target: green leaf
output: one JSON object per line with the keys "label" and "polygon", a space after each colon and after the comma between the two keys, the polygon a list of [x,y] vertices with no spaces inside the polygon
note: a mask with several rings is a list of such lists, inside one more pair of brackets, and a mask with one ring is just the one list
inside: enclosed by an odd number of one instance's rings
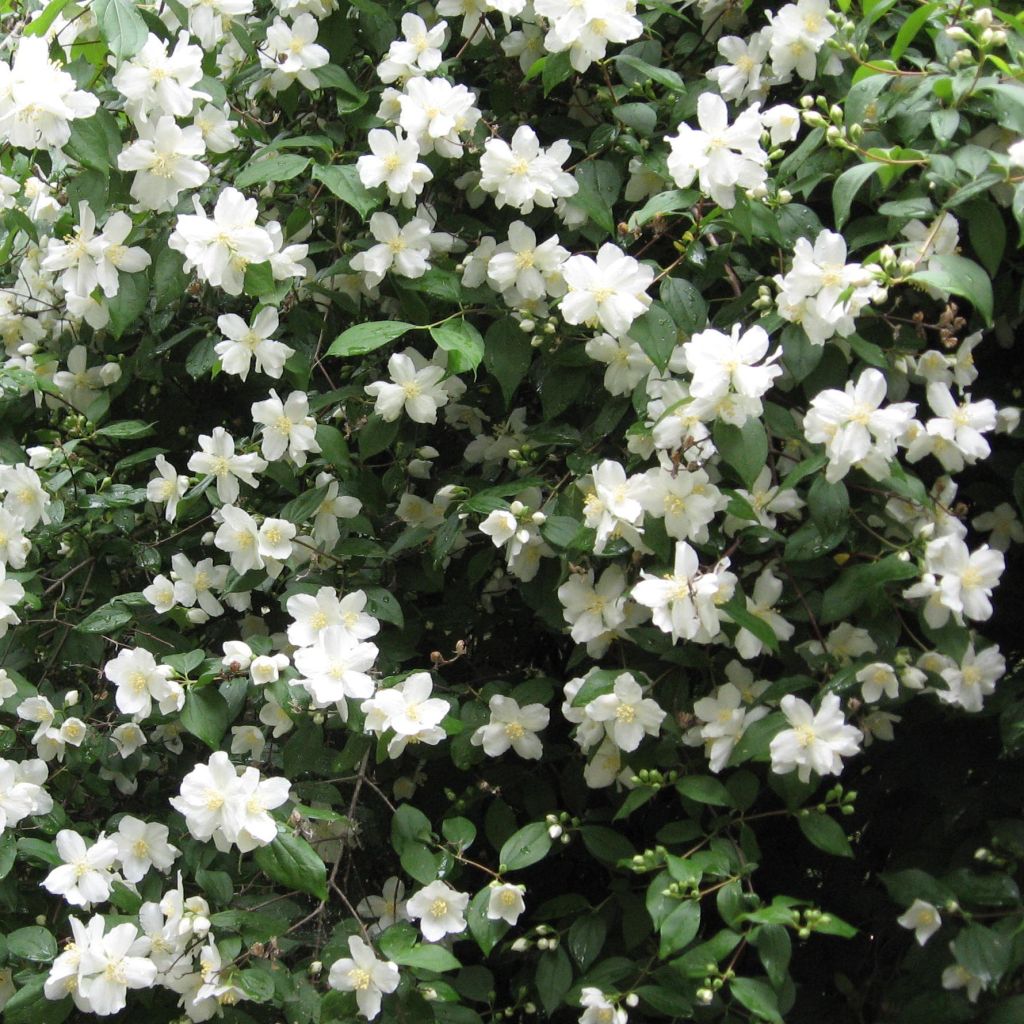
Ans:
{"label": "green leaf", "polygon": [[201,740],[212,750],[217,750],[230,721],[229,707],[224,697],[214,687],[207,686],[200,688],[189,688],[180,717],[181,724],[187,731]]}
{"label": "green leaf", "polygon": [[573,974],[572,967],[567,954],[560,944],[554,951],[543,952],[537,960],[534,979],[539,997],[546,1013],[550,1016],[562,1003],[572,984]]}
{"label": "green leaf", "polygon": [[914,563],[901,561],[895,554],[874,562],[844,567],[836,583],[829,587],[823,596],[820,621],[826,624],[845,619],[865,602],[875,597],[886,582],[917,578],[918,570]]}
{"label": "green leaf", "polygon": [[509,925],[503,920],[494,921],[487,917],[490,895],[490,888],[486,887],[480,891],[473,897],[466,914],[469,931],[485,956],[489,954],[497,943],[509,929]]}
{"label": "green leaf", "polygon": [[400,604],[393,594],[381,587],[369,586],[362,588],[367,598],[366,609],[367,613],[382,621],[390,623],[401,629],[404,627],[404,615]]}
{"label": "green leaf", "polygon": [[254,159],[239,171],[234,180],[234,185],[240,189],[259,183],[287,181],[298,176],[309,166],[310,159],[296,154],[276,154],[269,157]]}
{"label": "green leaf", "polygon": [[403,869],[414,879],[424,885],[428,885],[437,879],[440,865],[440,856],[434,853],[422,844],[406,842],[403,846],[400,853],[400,862]]}
{"label": "green leaf", "polygon": [[153,433],[155,423],[147,423],[137,420],[128,420],[108,424],[96,430],[95,435],[120,439],[133,439],[143,437]]}
{"label": "green leaf", "polygon": [[760,1019],[769,1021],[773,1024],[783,1024],[783,1019],[779,1013],[777,997],[771,987],[764,982],[758,980],[746,978],[737,978],[729,983],[729,990],[736,1000],[756,1017]]}
{"label": "green leaf", "polygon": [[321,900],[327,900],[327,879],[325,863],[306,840],[287,831],[279,831],[278,835],[269,845],[258,848],[255,852],[254,858],[257,865],[266,875],[290,889],[297,889],[310,894]]}
{"label": "green leaf", "polygon": [[333,469],[341,471],[347,470],[352,464],[347,441],[341,431],[337,428],[328,424],[317,424],[316,439],[321,451],[321,456]]}
{"label": "green leaf", "polygon": [[496,321],[487,329],[484,339],[485,348],[482,365],[497,379],[507,408],[510,404],[515,393],[529,369],[533,356],[533,351],[528,334],[520,330],[518,325],[510,316]]}
{"label": "green leaf", "polygon": [[7,934],[7,943],[9,952],[13,955],[28,961],[42,963],[52,962],[57,956],[57,946],[56,939],[46,928],[39,926],[28,926]]}
{"label": "green leaf", "polygon": [[881,164],[875,162],[858,164],[848,169],[836,179],[833,187],[832,198],[836,228],[838,231],[848,219],[853,200],[860,189],[868,179],[880,170]]}
{"label": "green leaf", "polygon": [[942,5],[933,2],[923,5],[909,15],[906,19],[898,32],[890,53],[891,58],[894,62],[899,60],[904,53],[931,16]]}
{"label": "green leaf", "polygon": [[748,611],[743,595],[738,592],[729,601],[722,605],[722,609],[741,629],[745,629],[758,639],[766,647],[772,651],[779,651],[779,641],[769,623],[762,618]]}
{"label": "green leaf", "polygon": [[679,340],[679,332],[675,322],[663,305],[655,301],[646,313],[635,321],[630,329],[629,336],[640,345],[642,349],[660,371],[664,372]]}
{"label": "green leaf", "polygon": [[676,790],[682,796],[700,803],[727,807],[732,806],[734,802],[730,793],[720,781],[709,776],[693,775],[681,778],[676,784]]}
{"label": "green leaf", "polygon": [[548,96],[551,91],[574,73],[570,61],[569,50],[548,54],[544,59],[541,75],[544,97]]}
{"label": "green leaf", "polygon": [[570,201],[586,212],[591,221],[611,236],[615,233],[615,227],[612,208],[618,197],[621,180],[618,172],[610,162],[603,160],[592,160],[579,166],[574,175],[580,188]]}
{"label": "green leaf", "polygon": [[399,423],[397,419],[393,421],[386,421],[377,415],[373,413],[356,433],[360,456],[364,461],[385,450],[394,442],[399,430]]}
{"label": "green leaf", "polygon": [[817,476],[808,491],[808,506],[811,518],[818,530],[823,542],[831,547],[842,539],[848,531],[850,502],[846,486],[841,481],[830,485],[824,475]]}
{"label": "green leaf", "polygon": [[677,953],[687,946],[697,934],[701,919],[701,910],[699,901],[688,900],[682,902],[671,911],[659,927],[659,957],[664,959]]}
{"label": "green leaf", "polygon": [[993,983],[997,983],[1011,964],[1012,947],[1006,938],[998,932],[978,923],[972,923],[961,930],[952,944],[953,953],[958,963],[974,974]]}
{"label": "green leaf", "polygon": [[607,926],[603,918],[598,913],[592,913],[577,918],[570,927],[567,939],[569,951],[581,970],[585,972],[597,957],[603,947],[607,933]]}
{"label": "green leaf", "polygon": [[55,1002],[47,999],[43,990],[47,978],[47,974],[40,974],[23,983],[7,1002],[3,1010],[4,1024],[59,1024],[66,1019],[75,1006],[69,996]]}
{"label": "green leaf", "polygon": [[815,847],[834,856],[853,857],[854,853],[845,832],[837,821],[828,815],[817,812],[797,815],[797,821],[802,833]]}
{"label": "green leaf", "polygon": [[620,54],[613,58],[619,66],[625,66],[675,92],[685,92],[686,88],[681,77],[673,71],[650,64],[630,54]]}
{"label": "green leaf", "polygon": [[669,277],[662,280],[659,295],[661,301],[675,322],[681,334],[689,336],[705,328],[707,324],[707,305],[700,292],[692,283],[680,278]]}
{"label": "green leaf", "polygon": [[249,1000],[259,1003],[270,1001],[274,997],[275,989],[273,978],[267,970],[259,969],[246,969],[233,976],[233,980],[245,993]]}
{"label": "green leaf", "polygon": [[551,849],[552,841],[548,833],[548,826],[542,822],[536,822],[519,829],[502,845],[499,855],[499,861],[504,870],[511,871],[529,866],[543,859]]}
{"label": "green leaf", "polygon": [[72,122],[69,142],[65,145],[65,150],[85,167],[98,171],[106,175],[116,164],[116,159],[122,148],[121,136],[114,117],[101,106],[92,117],[85,119],[77,119]]}
{"label": "green leaf", "polygon": [[446,949],[439,945],[425,944],[417,944],[408,949],[396,950],[392,956],[393,961],[401,966],[413,967],[436,972],[441,972],[460,969],[462,965],[458,959]]}
{"label": "green leaf", "polygon": [[246,295],[257,298],[272,292],[276,289],[276,284],[271,266],[269,262],[248,265],[245,270],[243,288]]}
{"label": "green leaf", "polygon": [[145,22],[131,0],[93,0],[92,6],[102,38],[107,42],[111,52],[119,62],[126,60],[139,52],[145,43],[149,33]]}
{"label": "green leaf", "polygon": [[110,330],[114,337],[119,339],[129,327],[140,327],[144,320],[143,315],[148,304],[150,292],[149,274],[145,271],[130,274],[120,274],[118,294],[107,302],[110,314]]}
{"label": "green leaf", "polygon": [[993,323],[993,295],[991,281],[983,268],[973,261],[951,253],[930,256],[928,269],[915,272],[909,276],[908,281],[922,284],[966,298],[988,325]]}
{"label": "green leaf", "polygon": [[393,848],[400,853],[409,843],[420,843],[429,842],[431,838],[431,828],[429,819],[424,814],[411,804],[403,803],[396,809],[391,822],[391,840]]}
{"label": "green leaf", "polygon": [[757,931],[755,943],[761,962],[773,986],[778,987],[784,985],[788,978],[788,970],[792,952],[792,945],[787,928],[781,924],[765,924]]}
{"label": "green leaf", "polygon": [[109,633],[117,631],[133,619],[132,612],[120,604],[111,602],[96,609],[91,613],[75,627],[79,632],[90,633]]}
{"label": "green leaf", "polygon": [[379,321],[359,324],[347,329],[332,342],[326,354],[340,357],[361,356],[377,349],[410,331],[416,329],[416,325],[400,321]]}
{"label": "green leaf", "polygon": [[9,873],[14,864],[17,854],[17,845],[15,837],[12,832],[8,831],[0,837],[0,880],[6,877]]}
{"label": "green leaf", "polygon": [[448,353],[448,367],[452,373],[473,372],[483,359],[485,349],[484,340],[477,329],[464,318],[450,320],[430,329],[430,334],[437,346]]}
{"label": "green leaf", "polygon": [[742,482],[749,489],[767,463],[768,443],[764,428],[760,420],[755,417],[749,417],[741,428],[717,420],[713,429],[713,439],[716,447],[723,460],[734,469]]}
{"label": "green leaf", "polygon": [[355,165],[313,165],[312,176],[323,183],[333,194],[355,210],[364,221],[380,204],[380,199],[363,186]]}
{"label": "green leaf", "polygon": [[22,31],[23,36],[43,36],[54,22],[58,16],[73,0],[50,0],[40,15],[27,23]]}

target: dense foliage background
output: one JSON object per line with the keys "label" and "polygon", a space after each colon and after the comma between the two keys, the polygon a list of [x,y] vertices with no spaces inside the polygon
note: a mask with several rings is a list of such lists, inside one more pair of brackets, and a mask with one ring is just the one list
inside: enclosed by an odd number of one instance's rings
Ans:
{"label": "dense foliage background", "polygon": [[0,4],[0,463],[0,1003],[12,1024],[113,1014],[316,1024],[361,1017],[460,1024],[506,1019],[1013,1023],[1024,1018],[1021,638],[1016,610],[1024,504],[1020,419],[1024,198],[1024,15],[960,0],[807,0],[774,6],[727,0],[442,0],[411,7],[372,0],[55,0]]}

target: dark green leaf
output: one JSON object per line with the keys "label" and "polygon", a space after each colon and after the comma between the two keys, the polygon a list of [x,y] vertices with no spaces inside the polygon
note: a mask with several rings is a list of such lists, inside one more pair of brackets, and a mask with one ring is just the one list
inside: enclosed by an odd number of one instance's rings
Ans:
{"label": "dark green leaf", "polygon": [[143,46],[149,34],[145,22],[138,12],[132,0],[94,0],[92,7],[101,35],[107,43],[111,52],[119,62],[134,56]]}
{"label": "dark green leaf", "polygon": [[825,852],[835,856],[853,857],[853,851],[845,832],[837,821],[828,815],[816,811],[805,814],[799,814],[796,818],[802,833],[815,846]]}
{"label": "dark green leaf", "polygon": [[333,341],[325,354],[343,357],[360,356],[375,350],[416,328],[416,325],[400,321],[379,321],[356,325],[346,330]]}
{"label": "dark green leaf", "polygon": [[39,926],[29,926],[10,932],[7,936],[7,943],[10,954],[31,962],[48,963],[54,960],[57,955],[57,944],[55,938],[46,928]]}
{"label": "dark green leaf", "polygon": [[202,688],[190,688],[186,695],[185,703],[180,716],[181,723],[187,731],[201,740],[212,750],[217,750],[230,722],[229,706],[223,696],[213,687],[207,686]]}
{"label": "dark green leaf", "polygon": [[483,339],[478,330],[465,319],[461,318],[447,321],[430,329],[430,333],[437,346],[448,353],[448,368],[454,373],[461,373],[475,370],[483,358],[485,349]]}
{"label": "dark green leaf", "polygon": [[327,900],[327,884],[326,867],[323,861],[306,840],[287,831],[281,831],[272,843],[257,849],[254,856],[257,865],[266,875],[290,889],[297,889],[310,894],[321,900]]}
{"label": "dark green leaf", "polygon": [[542,822],[536,822],[521,828],[505,841],[499,853],[499,862],[504,866],[504,870],[513,871],[529,866],[543,859],[551,849],[552,841],[548,833],[548,826]]}
{"label": "dark green leaf", "polygon": [[333,194],[355,210],[364,221],[380,204],[380,200],[363,186],[355,165],[342,166],[338,165],[314,165],[312,172],[314,178],[324,183]]}

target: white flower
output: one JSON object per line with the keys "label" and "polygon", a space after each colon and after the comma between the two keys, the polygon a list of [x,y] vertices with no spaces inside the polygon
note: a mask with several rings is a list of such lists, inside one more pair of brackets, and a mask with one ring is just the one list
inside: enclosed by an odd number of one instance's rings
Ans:
{"label": "white flower", "polygon": [[747,40],[737,36],[723,36],[717,41],[718,52],[728,63],[716,67],[706,72],[706,77],[716,83],[723,98],[732,101],[738,101],[763,99],[768,90],[768,84],[762,77],[768,52],[769,32],[762,30]]}
{"label": "white flower", "polygon": [[47,779],[48,771],[45,762],[37,759],[28,759],[17,762],[0,758],[0,836],[9,827],[15,827],[23,818],[33,815],[49,813],[53,807],[53,801],[41,786]]}
{"label": "white flower", "polygon": [[884,693],[886,697],[893,699],[897,697],[899,692],[899,678],[891,665],[883,662],[874,662],[857,671],[855,679],[862,684],[862,698],[867,703],[876,703]]}
{"label": "white flower", "polygon": [[[746,598],[746,610],[769,626],[778,639],[786,641],[792,637],[796,628],[775,610],[775,605],[782,594],[783,584],[773,573],[770,568],[766,568],[758,577],[755,583],[752,596]],[[737,652],[744,659],[754,658],[764,650],[764,643],[746,628],[741,628],[734,641]]]}
{"label": "white flower", "polygon": [[282,562],[291,556],[293,549],[292,541],[297,531],[296,525],[287,520],[268,517],[260,525],[258,532],[258,549],[260,556],[267,559]]}
{"label": "white flower", "polygon": [[24,526],[22,520],[13,516],[4,509],[0,508],[0,563],[5,563],[16,570],[23,568],[32,546],[31,542],[24,536]]}
{"label": "white flower", "polygon": [[217,323],[219,331],[226,337],[215,345],[214,349],[225,373],[239,376],[244,382],[248,375],[251,363],[255,363],[255,370],[276,379],[281,378],[285,363],[295,350],[271,337],[279,328],[279,314],[274,307],[269,306],[261,309],[256,315],[250,327],[242,318],[234,314],[224,314],[218,317]]}
{"label": "white flower", "polygon": [[903,927],[914,931],[916,940],[922,947],[934,933],[940,929],[942,923],[940,915],[934,905],[926,901],[916,898],[904,914],[897,918],[897,922]]}
{"label": "white flower", "polygon": [[295,621],[288,626],[287,633],[289,642],[298,647],[307,647],[315,644],[317,637],[329,626],[339,627],[353,643],[370,638],[379,632],[380,625],[378,620],[364,612],[367,596],[361,589],[339,599],[335,588],[325,586],[318,589],[316,595],[296,594],[289,597],[286,604],[287,612]]}
{"label": "white flower", "polygon": [[508,242],[498,247],[487,263],[487,280],[498,291],[511,292],[517,299],[535,300],[542,299],[547,295],[561,295],[564,289],[560,270],[570,253],[560,245],[557,234],[538,245],[535,232],[521,221],[514,221],[508,229]]}
{"label": "white flower", "polygon": [[369,934],[373,936],[385,930],[391,925],[401,920],[408,920],[404,898],[405,886],[397,876],[391,876],[384,882],[381,895],[371,895],[360,901],[356,908],[357,913],[364,918],[371,917],[377,920],[369,929]]}
{"label": "white flower", "polygon": [[417,144],[422,155],[426,155],[436,150],[440,156],[450,159],[460,158],[464,150],[459,136],[471,131],[479,119],[480,111],[473,105],[476,97],[463,84],[453,84],[443,77],[415,77],[406,82],[404,92],[397,96],[399,108],[398,120],[401,127]]}
{"label": "white flower", "polygon": [[578,72],[585,71],[591,63],[604,57],[608,42],[623,43],[639,37],[643,30],[643,24],[635,15],[635,6],[626,0],[591,0],[587,2],[574,2],[570,0],[535,0],[533,7],[551,26],[544,40],[544,48],[553,54],[569,49],[571,66]]}
{"label": "white flower", "polygon": [[211,100],[209,95],[193,88],[203,76],[202,62],[203,52],[201,48],[190,43],[188,32],[181,31],[173,51],[168,54],[168,44],[153,33],[149,34],[141,50],[129,61],[122,64],[112,78],[112,85],[125,97],[130,115],[138,123],[146,122],[153,111],[181,118],[190,115],[196,99]]}
{"label": "white flower", "polygon": [[175,601],[184,607],[190,608],[197,604],[208,616],[215,617],[223,614],[224,609],[212,592],[214,588],[219,589],[225,587],[229,568],[225,565],[216,566],[210,558],[199,560],[195,565],[181,552],[173,554],[171,561]]}
{"label": "white flower", "polygon": [[268,463],[256,453],[236,454],[234,439],[222,426],[214,427],[212,435],[200,434],[198,438],[201,451],[193,454],[189,459],[188,468],[194,472],[213,475],[215,479],[218,497],[227,505],[235,502],[239,494],[239,480],[254,488],[260,486],[255,474],[262,473],[267,467]]}
{"label": "white flower", "polygon": [[634,586],[632,596],[636,602],[651,609],[654,624],[664,632],[671,633],[674,642],[681,638],[702,643],[709,643],[720,631],[719,605],[729,599],[737,578],[726,570],[729,562],[725,559],[709,571],[700,571],[697,554],[686,541],[676,541],[673,572],[659,577],[641,570],[641,582]]}
{"label": "white flower", "polygon": [[6,578],[6,567],[0,562],[0,637],[6,636],[9,626],[20,624],[21,620],[13,610],[13,606],[21,601],[26,593],[20,581]]}
{"label": "white flower", "polygon": [[678,187],[687,188],[698,175],[700,190],[725,210],[735,206],[735,191],[737,187],[747,190],[761,186],[767,180],[767,155],[760,146],[762,127],[759,105],[755,103],[743,111],[730,126],[725,100],[706,91],[698,98],[697,115],[700,128],[695,130],[683,122],[678,126],[678,134],[667,138],[670,150],[667,162],[668,170]]}
{"label": "white flower", "polygon": [[11,66],[0,62],[0,139],[18,148],[33,150],[38,148],[58,150],[70,139],[72,120],[91,117],[99,106],[99,99],[89,91],[77,89],[75,79],[50,57],[48,41],[42,37],[19,35]]}
{"label": "white flower", "polygon": [[273,655],[263,655],[253,658],[249,667],[250,678],[255,686],[263,686],[276,681],[280,676],[280,672],[287,668],[290,662],[289,656],[281,652]]}
{"label": "white flower", "polygon": [[185,271],[197,269],[200,279],[222,288],[230,295],[241,295],[246,267],[269,261],[277,250],[268,230],[257,226],[258,207],[255,200],[245,198],[238,190],[229,187],[220,192],[213,211],[213,218],[208,217],[198,200],[194,198],[195,215],[177,215],[175,227],[168,240],[168,247],[185,255]]}
{"label": "white flower", "polygon": [[574,573],[558,588],[557,595],[563,607],[563,615],[572,628],[569,634],[576,643],[589,643],[618,628],[625,621],[626,581],[624,571],[617,565],[612,565],[605,569],[595,586],[594,571],[589,569],[585,575]]}
{"label": "white flower", "polygon": [[410,675],[399,685],[378,691],[371,699],[363,702],[360,708],[366,716],[365,730],[379,734],[391,730],[396,734],[388,745],[389,758],[398,758],[410,742],[435,745],[445,738],[446,734],[440,724],[449,711],[449,704],[441,698],[431,697],[432,681],[429,672],[417,672]]}
{"label": "white flower", "polygon": [[87,848],[84,839],[76,832],[70,829],[62,829],[56,836],[56,849],[64,863],[52,870],[41,884],[50,893],[63,897],[69,904],[88,908],[91,904],[104,902],[109,899],[114,876],[110,869],[118,857],[118,846],[112,839],[101,836],[92,846]]}
{"label": "white flower", "polygon": [[808,783],[812,770],[820,775],[840,774],[843,768],[842,758],[857,755],[862,734],[858,728],[846,724],[837,694],[829,693],[822,699],[819,711],[815,713],[809,704],[791,693],[781,699],[781,708],[791,727],[777,734],[770,743],[772,770],[779,774],[786,774],[797,768],[800,781]]}
{"label": "white flower", "polygon": [[655,701],[644,697],[642,688],[631,673],[625,672],[615,678],[612,692],[598,697],[586,705],[585,714],[593,720],[604,724],[607,734],[619,749],[627,753],[636,750],[645,735],[657,736],[666,714]]}
{"label": "white flower", "polygon": [[79,959],[77,967],[77,981],[78,997],[87,1002],[92,1013],[105,1017],[119,1012],[126,1007],[126,993],[128,989],[144,989],[153,986],[157,975],[157,967],[147,956],[150,949],[150,940],[139,936],[138,928],[130,923],[119,924],[103,935],[104,918],[94,917],[89,924],[88,936],[93,940],[76,949]]}
{"label": "white flower", "polygon": [[264,458],[270,462],[279,460],[286,454],[297,467],[305,466],[307,453],[320,453],[320,447],[316,440],[316,421],[308,412],[308,395],[300,391],[291,392],[283,402],[275,390],[271,389],[269,399],[252,404],[251,410],[254,422],[261,425],[261,452]]}
{"label": "white flower", "polygon": [[380,1012],[382,994],[388,994],[396,990],[400,981],[400,973],[396,963],[378,960],[374,954],[373,948],[357,936],[351,936],[348,941],[351,957],[337,960],[330,968],[328,982],[331,988],[341,991],[354,991],[360,1013],[370,1021]]}
{"label": "white flower", "polygon": [[53,382],[63,393],[69,404],[80,412],[85,412],[98,395],[100,390],[119,379],[121,370],[117,363],[108,363],[87,369],[87,351],[84,345],[75,345],[69,352],[67,358],[67,371],[59,371],[53,374]]}
{"label": "white flower", "polygon": [[530,213],[535,205],[551,208],[556,199],[574,196],[578,190],[578,185],[574,178],[561,168],[572,152],[567,140],[560,140],[544,150],[532,129],[525,125],[518,128],[512,138],[511,145],[500,139],[487,139],[480,162],[481,174],[479,186],[483,191],[495,193],[495,205],[499,208],[509,204],[525,215]]}
{"label": "white flower", "polygon": [[730,391],[749,398],[759,398],[771,388],[773,380],[784,372],[776,362],[781,355],[781,349],[777,349],[760,365],[755,365],[766,357],[770,343],[767,333],[760,326],[753,326],[741,334],[742,324],[735,324],[729,336],[712,328],[698,333],[682,346],[687,368],[693,376],[690,385],[690,393],[697,398],[710,398]]}
{"label": "white flower", "polygon": [[[1005,560],[1002,553],[983,545],[972,553],[958,536],[949,535],[930,542],[926,547],[925,564],[928,572],[938,577],[938,599],[944,607],[953,613],[959,623],[965,618],[977,621],[985,621],[992,616],[991,594],[998,584],[1005,567]],[[915,596],[910,590],[903,596]]]}
{"label": "white flower", "polygon": [[197,188],[209,179],[209,169],[199,160],[191,158],[204,156],[206,149],[201,131],[195,125],[180,129],[172,116],[163,116],[156,121],[143,123],[139,129],[139,139],[125,148],[117,158],[118,170],[136,172],[129,192],[136,202],[132,209],[166,212],[174,209],[182,190]]}
{"label": "white flower", "polygon": [[190,479],[183,475],[179,475],[163,454],[158,454],[155,459],[155,467],[158,474],[147,483],[147,499],[157,504],[165,503],[165,519],[169,522],[173,522],[176,515],[178,503],[188,489]]}
{"label": "white flower", "polygon": [[313,645],[296,651],[294,657],[295,666],[301,677],[292,681],[292,685],[301,686],[307,690],[317,707],[324,707],[351,698],[364,700],[372,696],[374,689],[373,681],[367,673],[377,659],[378,649],[373,643],[355,643],[343,627],[329,625],[319,632]]}
{"label": "white flower", "polygon": [[265,47],[260,52],[260,65],[272,71],[269,81],[270,92],[275,94],[289,87],[296,80],[307,89],[319,88],[319,80],[313,71],[329,63],[329,52],[315,42],[318,35],[318,22],[310,13],[304,13],[297,16],[291,26],[278,16],[267,29]]}
{"label": "white flower", "polygon": [[409,354],[393,353],[388,362],[388,370],[392,382],[378,381],[366,386],[365,391],[375,398],[375,412],[388,422],[398,419],[403,411],[416,423],[436,423],[437,409],[447,404],[449,396],[442,383],[445,372],[441,367],[431,364],[418,368]]}
{"label": "white flower", "polygon": [[400,128],[393,133],[383,129],[371,129],[366,138],[372,154],[359,157],[356,166],[363,185],[369,189],[382,185],[387,188],[390,202],[394,205],[400,204],[409,209],[413,208],[426,183],[433,179],[433,173],[426,164],[419,162],[420,148],[415,140],[405,138]]}
{"label": "white flower", "polygon": [[153,699],[158,702],[161,713],[168,714],[176,710],[180,710],[184,703],[184,692],[180,684],[172,680],[173,669],[166,665],[158,665],[151,652],[141,648],[122,648],[116,657],[104,665],[104,676],[116,686],[115,703],[124,714],[146,718],[151,714]]}
{"label": "white flower", "polygon": [[125,880],[131,883],[140,882],[151,866],[165,873],[169,870],[180,851],[168,842],[168,826],[158,823],[147,823],[127,814],[120,820],[117,832],[112,837],[118,848],[118,857]]}
{"label": "white flower", "polygon": [[971,525],[978,531],[990,533],[989,544],[991,548],[1004,552],[1008,549],[1011,543],[1024,543],[1024,527],[1018,518],[1016,510],[1007,502],[1002,502],[990,511],[982,513],[973,519]]}
{"label": "white flower", "polygon": [[569,257],[561,267],[567,291],[558,306],[567,323],[599,325],[613,337],[621,337],[627,333],[634,320],[645,312],[652,302],[646,291],[654,280],[654,269],[639,263],[612,243],[606,243],[599,249],[596,260],[581,254]]}
{"label": "white flower", "polygon": [[428,942],[436,942],[448,934],[456,934],[466,930],[466,922],[464,912],[469,902],[469,895],[453,889],[438,879],[426,886],[409,899],[407,906],[407,911],[411,919],[419,921],[422,934]]}
{"label": "white flower", "polygon": [[243,574],[251,569],[261,569],[265,565],[259,550],[259,529],[254,519],[245,511],[232,505],[224,505],[219,511],[221,523],[214,537],[214,543],[217,548],[229,554],[232,568],[239,574]]}
{"label": "white flower", "polygon": [[537,703],[522,707],[512,698],[495,694],[489,701],[490,719],[488,723],[477,728],[471,736],[471,745],[482,746],[487,755],[493,757],[500,756],[511,747],[521,758],[539,760],[542,755],[542,743],[536,734],[548,725],[550,714],[547,708]]}
{"label": "white flower", "polygon": [[797,4],[787,4],[770,18],[770,52],[773,73],[776,79],[786,81],[794,70],[804,80],[813,80],[817,73],[817,53],[834,34],[836,29],[829,19],[830,8],[827,0],[798,0]]}
{"label": "white flower", "polygon": [[1006,668],[1005,660],[996,646],[988,647],[977,653],[972,641],[965,652],[959,665],[953,665],[943,668],[939,673],[948,686],[948,691],[937,690],[939,697],[943,702],[959,706],[969,712],[981,711],[984,696],[994,692],[997,681],[1004,675]]}
{"label": "white flower", "polygon": [[259,721],[271,729],[273,738],[278,738],[293,729],[294,723],[286,711],[272,699],[268,700],[259,711]]}
{"label": "white flower", "polygon": [[896,454],[897,439],[904,433],[916,409],[913,403],[893,403],[885,409],[879,408],[886,397],[887,381],[883,374],[872,367],[863,371],[856,382],[847,382],[844,391],[829,389],[816,395],[804,420],[804,434],[811,443],[824,443],[829,460],[825,475],[828,482],[835,483],[845,477],[851,467],[858,466],[877,479],[888,474],[888,463]]}
{"label": "white flower", "polygon": [[267,844],[275,838],[278,828],[268,812],[288,800],[290,786],[288,780],[281,778],[262,779],[257,769],[250,767],[239,774],[225,751],[214,752],[206,765],[197,765],[183,778],[179,796],[171,798],[170,804],[184,816],[191,835],[198,840],[213,840],[219,851],[226,852],[234,843],[242,853]]}
{"label": "white flower", "polygon": [[633,390],[652,370],[653,364],[640,345],[626,336],[615,338],[608,334],[602,333],[586,342],[585,351],[590,358],[607,366],[603,380],[604,387],[613,395],[630,394]]}
{"label": "white flower", "polygon": [[519,917],[525,910],[525,903],[523,897],[525,886],[509,883],[494,884],[490,887],[486,915],[489,920],[503,920],[513,927],[517,922]]}
{"label": "white flower", "polygon": [[442,51],[447,25],[443,19],[429,29],[421,17],[412,13],[402,15],[401,26],[403,39],[392,41],[385,57],[377,68],[378,77],[387,85],[397,79],[418,76],[437,70],[442,60]]}
{"label": "white flower", "polygon": [[364,273],[366,288],[373,288],[382,282],[386,273],[392,270],[400,276],[414,279],[422,276],[429,268],[431,224],[418,217],[414,217],[401,228],[393,216],[385,213],[374,213],[370,219],[370,231],[378,244],[354,256],[350,262],[352,269]]}
{"label": "white flower", "polygon": [[232,739],[230,747],[230,754],[238,756],[243,756],[253,761],[257,761],[261,758],[266,745],[266,738],[261,730],[256,725],[250,725],[235,726],[231,728]]}
{"label": "white flower", "polygon": [[[941,977],[941,983],[944,990],[956,990],[964,987],[969,1002],[976,1003],[981,991],[987,988],[991,979],[988,975],[977,975],[958,962],[945,968]],[[950,942],[950,949],[954,951],[955,956],[954,944]]]}
{"label": "white flower", "polygon": [[129,757],[137,750],[147,742],[145,735],[140,727],[134,721],[117,726],[111,733],[111,739],[114,743],[121,758],[124,759]]}
{"label": "white flower", "polygon": [[584,1010],[579,1019],[580,1024],[627,1024],[628,1015],[625,1009],[615,1006],[603,993],[599,988],[590,986],[581,988],[580,1003]]}
{"label": "white flower", "polygon": [[640,546],[639,534],[644,510],[639,498],[644,478],[637,476],[627,478],[622,464],[611,460],[604,460],[593,468],[591,474],[592,490],[585,487],[586,479],[577,483],[585,491],[584,510],[584,521],[587,526],[596,529],[595,554],[602,553],[609,539],[615,536],[622,536],[635,546]]}
{"label": "white flower", "polygon": [[686,743],[695,745],[703,741],[711,772],[717,773],[725,767],[734,748],[748,727],[768,714],[768,708],[761,706],[749,707],[767,687],[768,683],[754,683],[753,674],[738,662],[732,661],[726,667],[725,674],[731,681],[722,685],[710,696],[695,701],[694,714],[702,722],[683,737]]}

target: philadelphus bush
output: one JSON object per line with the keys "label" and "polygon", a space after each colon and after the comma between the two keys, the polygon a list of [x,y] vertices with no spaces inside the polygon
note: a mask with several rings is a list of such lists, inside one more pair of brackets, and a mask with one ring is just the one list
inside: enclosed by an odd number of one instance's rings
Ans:
{"label": "philadelphus bush", "polygon": [[1011,607],[1024,488],[1019,462],[1024,201],[1024,15],[966,0],[435,0],[0,0],[0,1005],[11,1024],[134,1014],[169,1020],[326,1024],[355,1018],[460,1024],[540,1018],[598,1024],[667,1020],[1006,1024],[1024,1019],[1021,636]]}

